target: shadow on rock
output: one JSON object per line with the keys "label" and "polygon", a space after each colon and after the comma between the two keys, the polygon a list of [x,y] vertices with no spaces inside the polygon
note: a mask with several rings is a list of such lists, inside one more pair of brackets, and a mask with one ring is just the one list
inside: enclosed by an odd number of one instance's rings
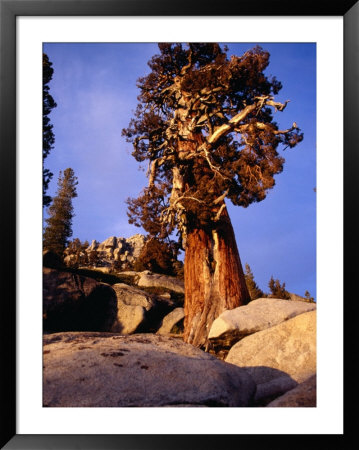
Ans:
{"label": "shadow on rock", "polygon": [[285,372],[270,367],[262,366],[254,366],[252,367],[244,367],[247,373],[252,377],[256,384],[257,388],[254,400],[254,406],[265,406],[273,400],[290,390],[295,388],[298,384],[290,375]]}
{"label": "shadow on rock", "polygon": [[68,331],[108,331],[117,316],[117,301],[115,293],[111,286],[96,282],[95,280],[66,272],[59,271],[52,269],[44,268],[43,275],[43,328],[45,332]]}

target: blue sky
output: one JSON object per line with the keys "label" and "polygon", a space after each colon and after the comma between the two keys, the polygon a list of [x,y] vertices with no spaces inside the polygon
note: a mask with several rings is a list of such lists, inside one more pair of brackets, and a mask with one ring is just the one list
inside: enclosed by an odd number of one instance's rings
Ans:
{"label": "blue sky", "polygon": [[[78,178],[78,197],[74,199],[73,237],[90,241],[94,239],[101,241],[110,236],[130,236],[142,230],[128,223],[125,201],[127,197],[136,197],[146,184],[145,167],[141,168],[131,155],[132,148],[121,135],[122,128],[127,127],[137,104],[136,80],[149,72],[147,62],[159,50],[156,43],[134,44],[50,43],[43,46],[53,65],[54,75],[50,85],[50,91],[58,105],[50,115],[55,135],[55,147],[44,163],[54,174],[49,190],[49,195],[54,195],[59,171],[71,166]],[[286,161],[283,172],[276,176],[276,184],[264,200],[245,209],[227,203],[235,232],[242,264],[249,262],[257,283],[264,291],[268,291],[268,282],[271,275],[286,283],[287,290],[303,295],[306,289],[316,298],[316,172],[316,44],[284,43],[260,43],[229,44],[229,53],[238,55],[258,44],[271,53],[267,74],[275,75],[284,85],[276,99],[280,101],[290,100],[286,110],[274,116],[280,127],[289,127],[295,121],[304,133],[304,140],[297,147],[281,152]]]}

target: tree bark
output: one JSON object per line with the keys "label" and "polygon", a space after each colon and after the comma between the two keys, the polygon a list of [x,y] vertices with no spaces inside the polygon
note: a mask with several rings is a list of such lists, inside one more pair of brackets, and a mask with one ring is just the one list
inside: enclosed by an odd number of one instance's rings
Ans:
{"label": "tree bark", "polygon": [[[247,288],[231,222],[223,200],[214,206],[213,215],[218,216],[212,224],[208,226],[186,229],[184,274],[185,288],[185,301],[184,340],[192,345],[208,349],[208,336],[212,323],[224,310],[236,308],[249,302],[250,296]],[[197,150],[205,142],[202,134],[191,130],[191,120],[190,105],[177,110],[178,126],[179,133],[182,137],[178,142],[178,158],[185,160]],[[170,203],[176,204],[179,196],[184,193],[187,185],[187,180],[181,176],[179,170],[173,170],[173,186]],[[203,170],[211,170],[211,166],[207,168],[204,160]],[[210,165],[210,161],[206,161]]]}
{"label": "tree bark", "polygon": [[217,226],[213,229],[198,228],[190,231],[187,237],[184,268],[185,286],[185,303],[184,340],[194,346],[208,348],[208,333],[213,322],[225,309],[232,309],[248,303],[250,296],[247,288],[232,226],[226,208],[224,208]]}

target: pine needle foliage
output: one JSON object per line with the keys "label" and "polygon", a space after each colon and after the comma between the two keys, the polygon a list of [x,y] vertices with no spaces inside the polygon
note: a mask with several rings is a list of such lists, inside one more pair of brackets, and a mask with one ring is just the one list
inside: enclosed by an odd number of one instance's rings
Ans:
{"label": "pine needle foliage", "polygon": [[43,241],[43,245],[44,249],[52,250],[60,256],[63,257],[63,253],[69,242],[69,239],[72,235],[72,220],[74,215],[74,211],[72,203],[72,199],[77,197],[76,187],[78,183],[77,179],[72,168],[67,168],[64,172],[60,171],[58,182],[58,189],[52,203],[48,209],[49,217],[45,221],[47,225],[44,232]]}
{"label": "pine needle foliage", "polygon": [[51,112],[57,105],[50,93],[50,89],[49,84],[52,79],[54,71],[52,67],[52,63],[49,59],[47,55],[43,52],[43,127],[43,207],[46,207],[50,205],[52,198],[47,194],[48,186],[54,174],[48,169],[44,167],[44,161],[54,147],[55,137],[53,130],[53,126],[50,121],[49,115]]}
{"label": "pine needle foliage", "polygon": [[246,263],[245,266],[245,279],[248,290],[252,301],[259,298],[266,296],[263,292],[258,286],[254,279],[254,276],[252,271],[248,263]]}
{"label": "pine needle foliage", "polygon": [[290,295],[288,291],[286,291],[285,287],[285,283],[281,284],[279,280],[278,279],[274,279],[272,275],[268,284],[269,288],[270,288],[271,294],[270,296],[274,298],[290,300]]}

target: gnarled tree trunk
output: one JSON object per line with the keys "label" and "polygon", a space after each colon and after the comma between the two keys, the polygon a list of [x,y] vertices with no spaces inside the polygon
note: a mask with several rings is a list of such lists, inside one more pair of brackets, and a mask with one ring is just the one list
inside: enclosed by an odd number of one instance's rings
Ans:
{"label": "gnarled tree trunk", "polygon": [[195,229],[189,232],[187,236],[184,268],[185,284],[185,307],[184,340],[195,346],[208,348],[208,333],[213,322],[225,309],[232,309],[248,303],[250,296],[247,288],[232,226],[225,207],[215,229]]}
{"label": "gnarled tree trunk", "polygon": [[[213,322],[225,309],[232,309],[245,304],[251,299],[247,288],[232,226],[223,200],[213,208],[213,216],[219,216],[207,226],[186,229],[184,274],[185,280],[185,301],[184,340],[194,346],[208,348],[208,333]],[[186,108],[177,110],[177,117],[181,119],[178,124],[180,133],[185,139],[178,140],[178,157],[184,161],[193,156],[204,141],[202,134],[191,130],[191,122],[190,105]],[[181,175],[180,170],[173,169],[173,186],[170,203],[174,206],[180,207],[179,199],[188,187],[186,178]],[[203,160],[203,173],[211,170],[208,166],[210,160]]]}

